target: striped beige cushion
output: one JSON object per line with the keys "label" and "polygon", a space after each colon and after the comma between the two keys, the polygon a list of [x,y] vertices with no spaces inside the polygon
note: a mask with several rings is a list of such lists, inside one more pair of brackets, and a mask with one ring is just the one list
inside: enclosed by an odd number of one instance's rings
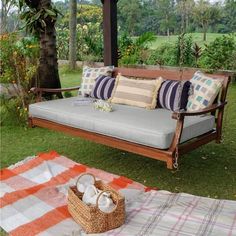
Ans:
{"label": "striped beige cushion", "polygon": [[163,80],[161,77],[157,79],[149,80],[140,80],[130,79],[125,77],[120,74],[118,74],[115,85],[110,102],[119,104],[123,104],[127,105],[136,106],[149,109],[155,109],[157,101],[157,94]]}

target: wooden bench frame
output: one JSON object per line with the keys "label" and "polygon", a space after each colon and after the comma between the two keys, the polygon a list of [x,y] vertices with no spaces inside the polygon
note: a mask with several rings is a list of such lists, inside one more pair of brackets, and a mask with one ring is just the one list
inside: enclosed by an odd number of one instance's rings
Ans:
{"label": "wooden bench frame", "polygon": [[[219,102],[216,101],[213,105],[203,110],[195,112],[174,112],[171,117],[176,120],[176,130],[171,144],[169,148],[165,150],[142,145],[112,137],[88,131],[64,125],[43,119],[33,117],[29,117],[29,126],[33,127],[37,126],[63,132],[102,144],[115,148],[142,155],[151,158],[163,161],[167,163],[167,169],[177,168],[177,163],[179,156],[210,142],[215,140],[217,144],[221,142],[222,134],[222,125],[225,105],[227,105],[226,98],[228,87],[230,80],[230,76],[216,75],[211,74],[210,76],[214,78],[221,78],[224,80]],[[184,122],[185,116],[193,116],[206,114],[210,113],[215,116],[215,128],[209,132],[184,143],[180,143]],[[138,77],[151,79],[161,76],[166,79],[176,80],[180,80],[180,71],[160,70],[139,69],[131,68],[116,68],[114,72],[114,77],[119,73],[125,76]],[[45,92],[52,93],[56,93],[66,91],[78,90],[80,87],[72,87],[74,88],[59,89],[37,88],[33,88],[30,90],[37,95],[37,101],[41,101],[42,94]],[[195,71],[184,71],[182,75],[182,79],[187,80],[191,79]]]}

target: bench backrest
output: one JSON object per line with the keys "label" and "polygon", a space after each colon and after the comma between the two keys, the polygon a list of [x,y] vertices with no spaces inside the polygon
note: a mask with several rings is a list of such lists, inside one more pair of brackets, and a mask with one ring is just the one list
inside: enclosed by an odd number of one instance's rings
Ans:
{"label": "bench backrest", "polygon": [[[161,76],[162,78],[172,80],[181,80],[181,72],[178,70],[153,69],[132,68],[120,68],[116,67],[113,73],[113,76],[115,76],[119,73],[120,73],[124,76],[131,77],[136,77],[140,78],[153,79]],[[226,98],[228,87],[230,80],[230,76],[228,76],[220,74],[205,74],[208,75],[212,78],[218,79],[220,78],[224,80],[221,93],[220,102],[224,102]],[[197,70],[184,70],[183,72],[182,79],[185,80],[190,80],[193,76],[196,71]]]}

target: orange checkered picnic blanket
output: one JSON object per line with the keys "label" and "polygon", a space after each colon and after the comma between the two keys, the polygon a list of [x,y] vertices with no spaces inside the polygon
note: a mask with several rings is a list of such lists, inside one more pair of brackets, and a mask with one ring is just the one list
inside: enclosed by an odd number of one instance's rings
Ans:
{"label": "orange checkered picnic blanket", "polygon": [[[127,178],[112,174],[77,163],[61,155],[54,151],[47,153],[42,153],[21,165],[11,168],[1,170],[1,190],[0,194],[1,220],[1,227],[11,235],[16,235],[29,236],[38,235],[57,226],[61,229],[71,223],[72,228],[76,227],[67,209],[67,191],[69,186],[74,184],[80,174],[85,173],[91,173],[95,175],[97,179],[101,179],[117,190],[125,188],[129,188],[138,189],[144,191],[145,187],[141,184],[135,182]],[[46,236],[51,234],[42,234]]]}

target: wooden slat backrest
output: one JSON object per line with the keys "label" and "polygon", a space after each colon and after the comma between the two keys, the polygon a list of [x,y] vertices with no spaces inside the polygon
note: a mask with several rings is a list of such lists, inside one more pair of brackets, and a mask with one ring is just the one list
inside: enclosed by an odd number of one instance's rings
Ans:
{"label": "wooden slat backrest", "polygon": [[[181,76],[180,77],[181,72],[177,70],[173,70],[157,69],[158,70],[150,69],[130,68],[120,68],[116,67],[113,73],[113,76],[115,76],[119,73],[120,73],[124,76],[129,77],[135,77],[149,79],[153,79],[161,76],[162,78],[172,80],[180,80]],[[226,98],[228,86],[230,81],[230,77],[225,75],[217,74],[205,74],[212,78],[218,79],[220,78],[224,80],[221,93],[221,101],[224,102]],[[193,76],[196,71],[197,70],[184,70],[182,79],[185,80],[190,80]]]}
{"label": "wooden slat backrest", "polygon": [[[154,70],[148,69],[130,68],[115,68],[115,74],[116,76],[119,72],[120,73],[124,76],[131,77],[136,77],[149,79],[153,79],[161,76],[162,77],[165,79],[175,80],[179,80],[180,76],[180,72],[179,71],[165,70]],[[183,78],[186,80],[191,79],[194,73],[195,72],[189,71],[185,71],[184,74]]]}

